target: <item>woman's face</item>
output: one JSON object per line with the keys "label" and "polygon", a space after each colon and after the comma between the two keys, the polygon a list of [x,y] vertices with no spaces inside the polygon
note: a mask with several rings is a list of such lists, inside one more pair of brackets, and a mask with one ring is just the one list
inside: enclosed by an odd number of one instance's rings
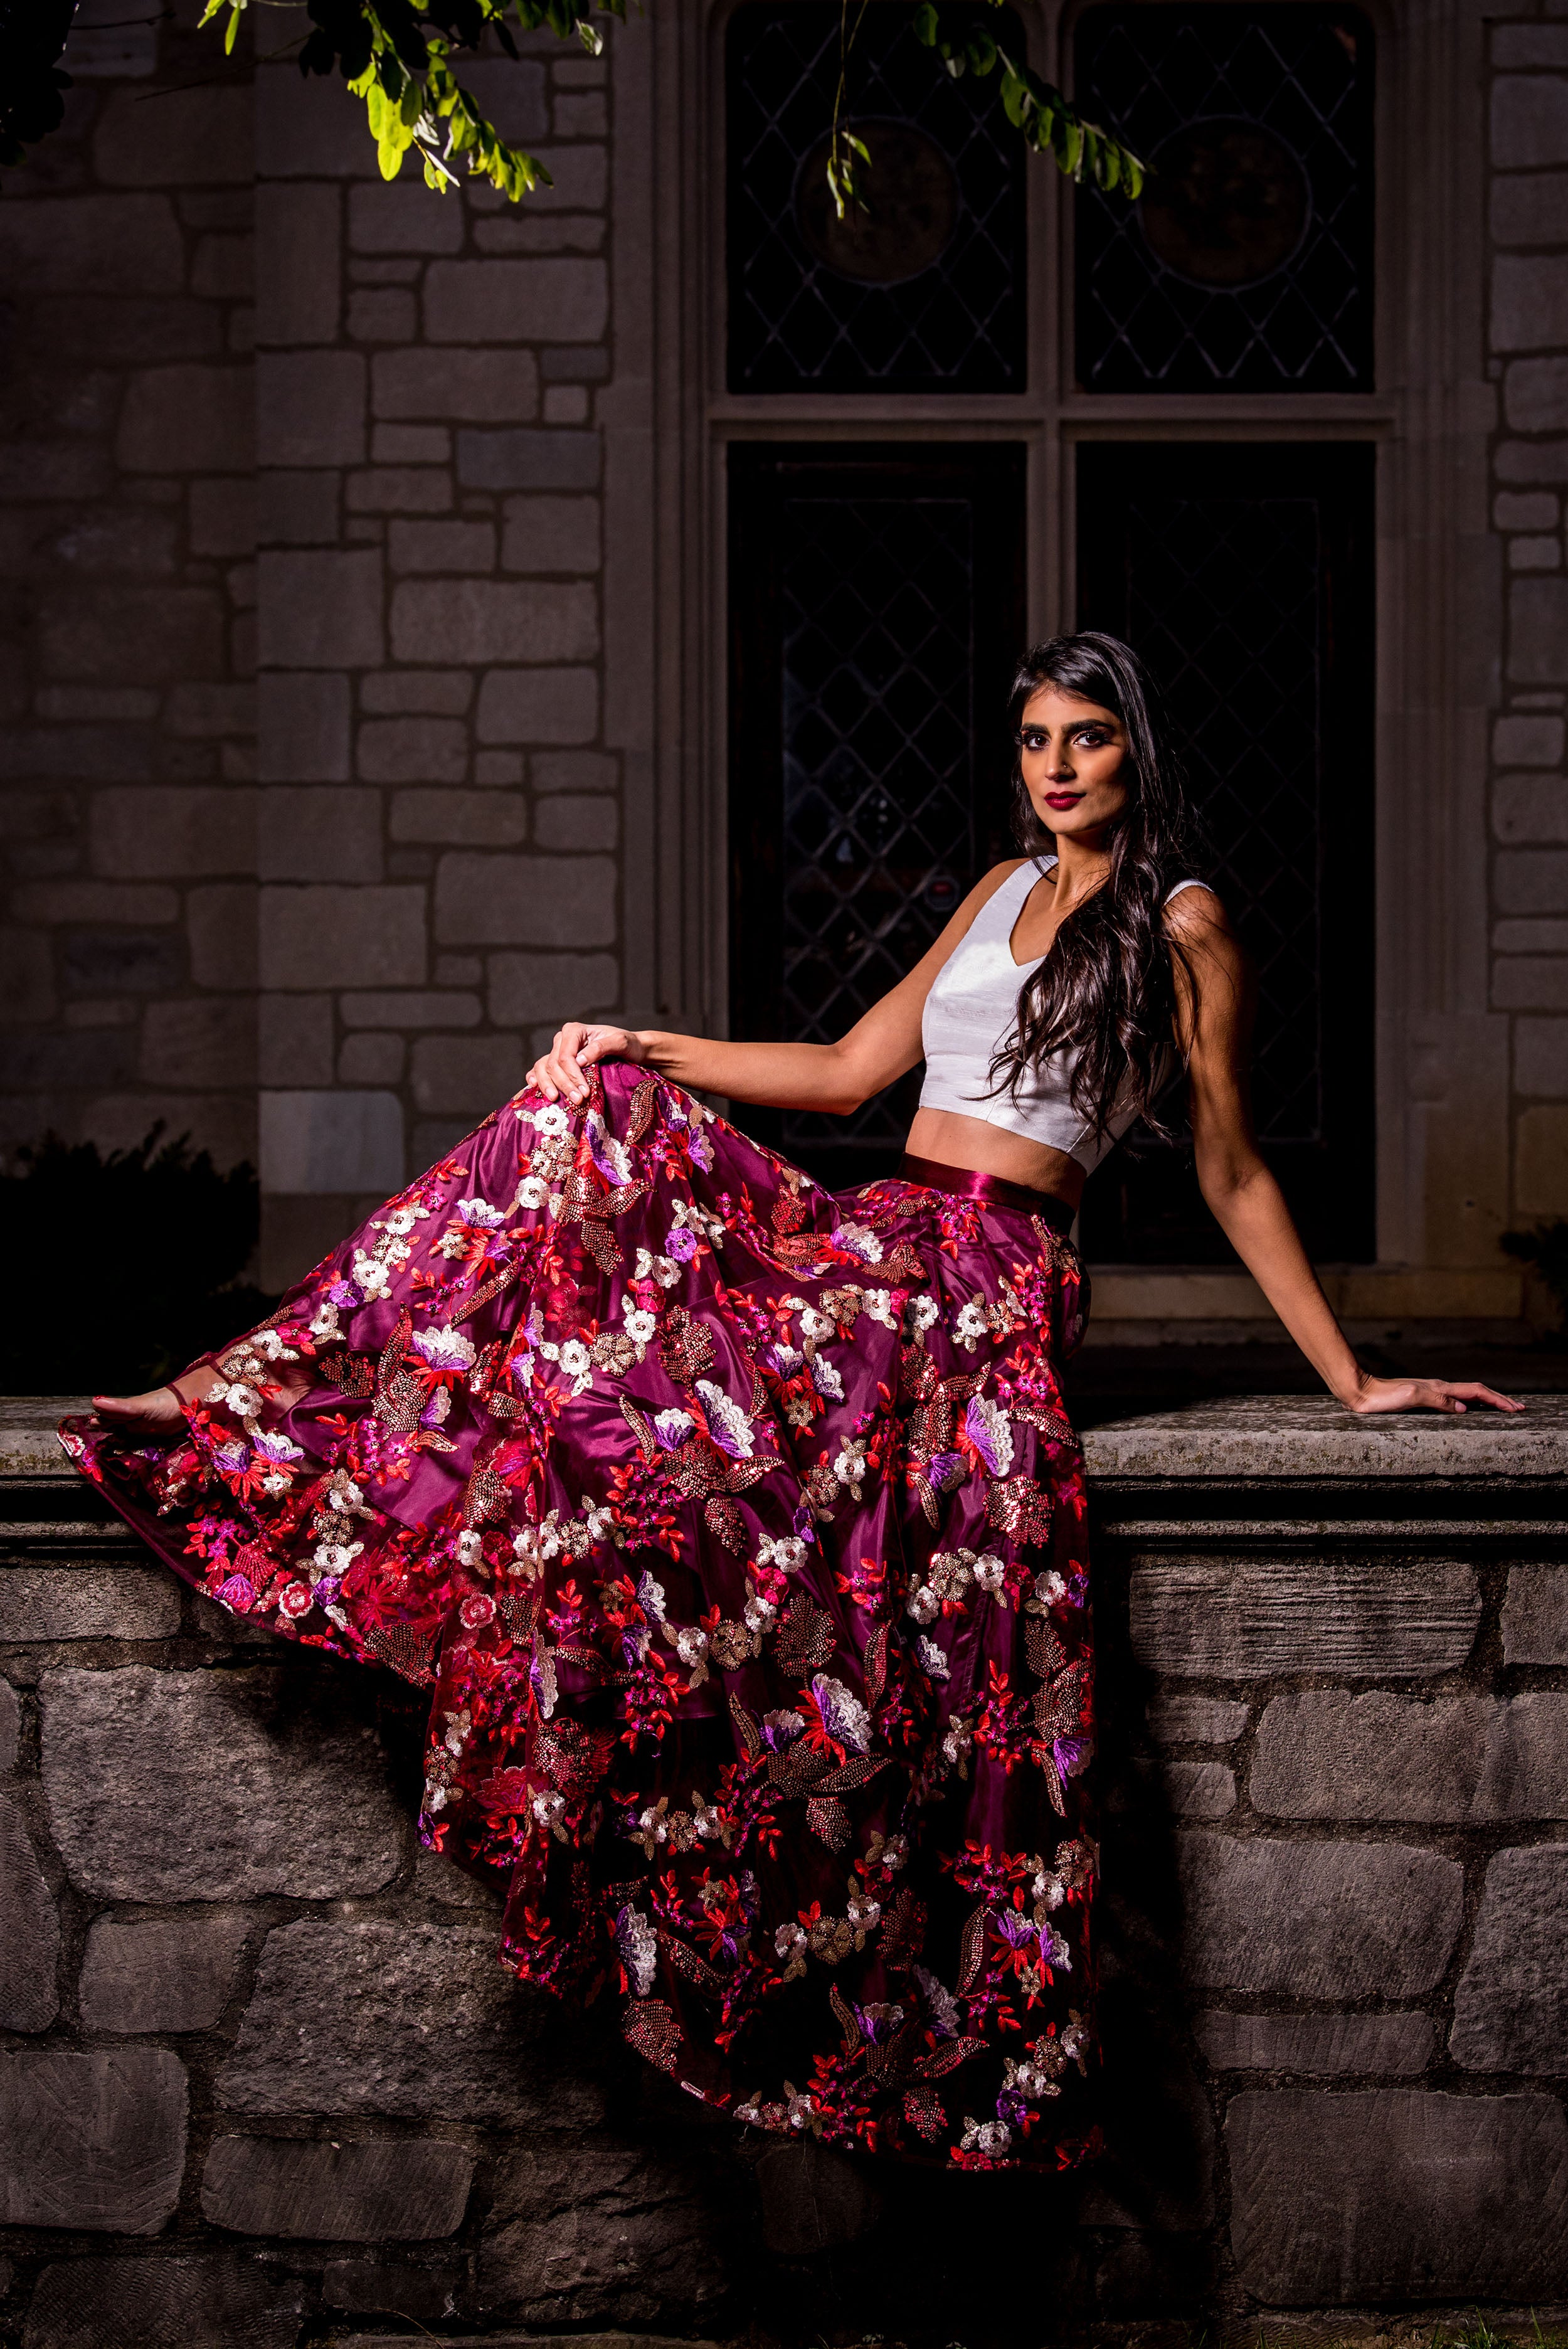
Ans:
{"label": "woman's face", "polygon": [[1021,776],[1039,822],[1059,838],[1074,838],[1087,846],[1101,845],[1101,837],[1124,812],[1130,797],[1131,771],[1128,735],[1123,722],[1107,709],[1047,683],[1028,699],[1019,721]]}

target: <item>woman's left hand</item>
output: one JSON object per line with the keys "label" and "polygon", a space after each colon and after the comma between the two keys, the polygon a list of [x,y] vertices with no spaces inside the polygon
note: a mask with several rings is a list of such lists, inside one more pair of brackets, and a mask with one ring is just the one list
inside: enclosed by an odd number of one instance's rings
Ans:
{"label": "woman's left hand", "polygon": [[1342,1398],[1346,1408],[1358,1415],[1428,1409],[1451,1415],[1463,1414],[1472,1402],[1508,1413],[1521,1413],[1527,1406],[1518,1399],[1509,1398],[1477,1381],[1455,1382],[1429,1379],[1366,1377],[1355,1396]]}

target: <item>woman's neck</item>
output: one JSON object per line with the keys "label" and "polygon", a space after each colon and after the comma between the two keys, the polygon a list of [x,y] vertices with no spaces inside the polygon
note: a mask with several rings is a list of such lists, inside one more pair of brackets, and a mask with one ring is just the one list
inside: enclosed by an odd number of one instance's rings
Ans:
{"label": "woman's neck", "polygon": [[1075,907],[1104,885],[1109,875],[1111,859],[1109,846],[1096,836],[1087,840],[1073,835],[1057,835],[1056,843],[1057,865],[1056,874],[1057,907]]}

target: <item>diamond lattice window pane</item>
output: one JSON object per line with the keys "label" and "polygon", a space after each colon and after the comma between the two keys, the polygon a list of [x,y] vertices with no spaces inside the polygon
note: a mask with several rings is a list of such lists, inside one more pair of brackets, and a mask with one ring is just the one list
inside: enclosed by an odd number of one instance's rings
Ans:
{"label": "diamond lattice window pane", "polygon": [[1076,90],[1086,112],[1114,129],[1157,167],[1145,199],[1135,208],[1086,186],[1077,195],[1077,373],[1083,388],[1104,391],[1345,391],[1373,388],[1373,38],[1369,24],[1355,10],[1284,2],[1264,9],[1237,5],[1095,7],[1079,21]]}
{"label": "diamond lattice window pane", "polygon": [[[1007,391],[1026,388],[1024,147],[1000,111],[997,78],[952,79],[913,32],[914,9],[900,0],[875,0],[848,12],[856,34],[849,59],[847,118],[873,152],[864,188],[869,212],[841,223],[830,214],[823,178],[840,65],[841,7],[831,0],[771,1],[738,8],[727,30],[729,388],[735,391]],[[1023,45],[1016,21],[985,11],[987,27]]]}

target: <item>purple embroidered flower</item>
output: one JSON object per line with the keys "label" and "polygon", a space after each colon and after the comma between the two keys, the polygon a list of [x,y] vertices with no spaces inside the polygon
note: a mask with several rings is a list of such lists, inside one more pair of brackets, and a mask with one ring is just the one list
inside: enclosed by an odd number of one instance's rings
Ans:
{"label": "purple embroidered flower", "polygon": [[607,1133],[601,1117],[594,1113],[586,1120],[586,1129],[590,1153],[596,1168],[614,1185],[622,1186],[631,1179],[631,1164],[624,1146]]}
{"label": "purple embroidered flower", "polygon": [[804,1361],[803,1353],[780,1340],[770,1349],[770,1358],[775,1368],[786,1378],[792,1376],[801,1368]]}
{"label": "purple embroidered flower", "polygon": [[1004,1476],[1010,1471],[1015,1453],[1010,1422],[995,1403],[978,1394],[970,1399],[965,1414],[966,1432],[992,1475]]}
{"label": "purple embroidered flower", "polygon": [[857,1753],[866,1753],[871,1743],[872,1724],[866,1708],[842,1682],[820,1671],[813,1676],[810,1686],[820,1711],[823,1725],[829,1736]]}
{"label": "purple embroidered flower", "polygon": [[242,1474],[249,1465],[250,1454],[243,1441],[231,1441],[213,1448],[213,1462],[220,1469],[232,1474]]}
{"label": "purple embroidered flower", "polygon": [[1082,1772],[1089,1760],[1092,1749],[1090,1740],[1073,1738],[1058,1738],[1053,1741],[1052,1750],[1057,1769],[1064,1781],[1071,1779]]}
{"label": "purple embroidered flower", "polygon": [[684,1442],[695,1424],[691,1414],[676,1407],[670,1407],[655,1415],[652,1423],[657,1441],[665,1450],[675,1450]]}
{"label": "purple embroidered flower", "polygon": [[242,1576],[234,1574],[228,1577],[218,1588],[214,1595],[221,1603],[232,1611],[239,1614],[248,1613],[255,1603],[256,1592],[250,1581]]}
{"label": "purple embroidered flower", "polygon": [[265,1459],[279,1463],[287,1463],[300,1460],[305,1456],[302,1448],[283,1434],[276,1433],[263,1431],[257,1433],[253,1439],[255,1451]]}
{"label": "purple embroidered flower", "polygon": [[962,1455],[955,1452],[934,1454],[929,1464],[927,1470],[928,1480],[934,1490],[944,1493],[954,1490],[964,1482],[965,1473]]}
{"label": "purple embroidered flower", "polygon": [[506,1222],[506,1212],[479,1195],[458,1201],[455,1212],[458,1219],[467,1226],[494,1231]]}
{"label": "purple embroidered flower", "polygon": [[854,2013],[867,2041],[873,2045],[884,2044],[891,2040],[904,2021],[904,2010],[899,2003],[872,2002],[854,2006]]}
{"label": "purple embroidered flower", "polygon": [[714,1156],[712,1145],[706,1134],[694,1125],[687,1138],[687,1146],[692,1162],[704,1172],[711,1172],[714,1164]]}
{"label": "purple embroidered flower", "polygon": [[325,1609],[337,1601],[340,1587],[340,1578],[329,1575],[319,1578],[313,1584],[313,1594],[317,1604]]}
{"label": "purple embroidered flower", "polygon": [[998,1913],[995,1920],[999,1935],[1016,1950],[1031,1945],[1037,1936],[1037,1929],[1030,1919],[1016,1909],[1007,1909]]}
{"label": "purple embroidered flower", "polygon": [[761,1723],[762,1737],[770,1751],[780,1752],[801,1734],[805,1726],[803,1717],[793,1710],[777,1710],[764,1714]]}
{"label": "purple embroidered flower", "polygon": [[740,1407],[712,1381],[698,1379],[695,1388],[703,1406],[712,1441],[732,1459],[750,1459],[755,1448],[749,1421]]}
{"label": "purple embroidered flower", "polygon": [[357,1308],[361,1301],[358,1290],[353,1282],[345,1278],[340,1278],[330,1285],[326,1291],[326,1301],[342,1310]]}
{"label": "purple embroidered flower", "polygon": [[692,1232],[684,1226],[671,1229],[666,1241],[665,1253],[676,1263],[688,1263],[694,1259],[697,1251],[697,1243]]}
{"label": "purple embroidered flower", "polygon": [[460,1332],[447,1327],[428,1329],[414,1333],[410,1341],[414,1350],[434,1370],[439,1372],[460,1371],[471,1366],[476,1358],[476,1350],[472,1342]]}
{"label": "purple embroidered flower", "polygon": [[618,1951],[634,1996],[645,1997],[654,1985],[657,1962],[657,1941],[647,1920],[628,1904],[617,1913],[614,1930]]}
{"label": "purple embroidered flower", "polygon": [[1048,1921],[1039,1928],[1040,1961],[1047,1967],[1065,1971],[1071,1971],[1071,1959],[1068,1943]]}

